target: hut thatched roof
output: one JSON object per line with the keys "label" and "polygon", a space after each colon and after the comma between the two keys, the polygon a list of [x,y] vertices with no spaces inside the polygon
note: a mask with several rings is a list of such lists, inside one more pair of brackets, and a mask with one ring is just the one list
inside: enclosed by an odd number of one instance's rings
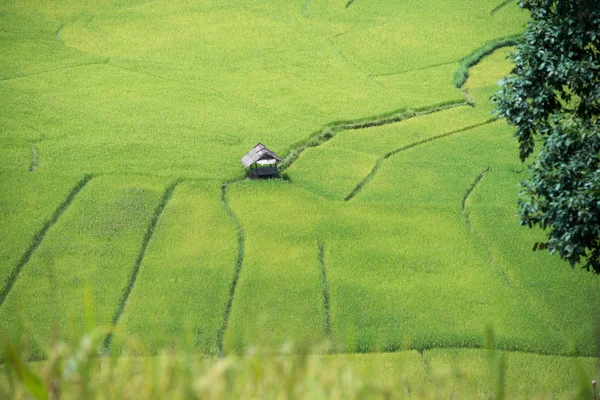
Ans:
{"label": "hut thatched roof", "polygon": [[260,142],[241,159],[241,163],[247,168],[253,164],[261,160],[275,160],[281,162],[282,160],[277,154],[272,151],[262,144]]}

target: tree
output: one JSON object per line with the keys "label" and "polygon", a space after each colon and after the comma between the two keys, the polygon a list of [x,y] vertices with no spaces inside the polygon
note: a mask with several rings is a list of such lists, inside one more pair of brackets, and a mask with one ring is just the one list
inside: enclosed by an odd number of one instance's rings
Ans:
{"label": "tree", "polygon": [[[534,161],[529,165],[530,177],[522,183],[519,201],[519,213],[522,225],[536,226],[549,230],[547,243],[535,243],[534,249],[547,249],[552,253],[557,252],[574,267],[578,263],[600,274],[600,0],[519,0],[519,6],[530,11],[531,17],[523,37],[511,57],[515,65],[511,74],[503,80],[501,90],[492,99],[497,105],[496,112],[515,127],[522,162],[531,157]],[[539,151],[535,151],[536,143],[541,145]]]}

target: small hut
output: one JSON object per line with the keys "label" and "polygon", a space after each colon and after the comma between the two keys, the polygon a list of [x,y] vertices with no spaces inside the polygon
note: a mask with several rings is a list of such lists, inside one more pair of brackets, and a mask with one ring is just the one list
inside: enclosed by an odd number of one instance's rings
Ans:
{"label": "small hut", "polygon": [[248,176],[252,179],[273,178],[279,177],[279,172],[277,167],[277,163],[283,160],[275,153],[259,142],[258,144],[243,157],[242,157],[241,162],[245,168],[249,168]]}

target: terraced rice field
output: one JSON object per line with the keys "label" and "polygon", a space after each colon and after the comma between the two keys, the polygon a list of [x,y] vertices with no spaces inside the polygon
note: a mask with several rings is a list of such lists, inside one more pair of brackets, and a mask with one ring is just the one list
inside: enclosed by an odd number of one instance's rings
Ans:
{"label": "terraced rice field", "polygon": [[[104,345],[118,352],[128,341],[136,354],[148,355],[187,344],[203,355],[245,350],[256,344],[275,350],[288,341],[313,342],[331,339],[331,353],[369,353],[418,350],[430,365],[456,359],[479,357],[473,349],[484,348],[486,327],[494,327],[498,349],[553,356],[558,366],[570,363],[568,356],[584,357],[585,371],[593,372],[594,324],[600,309],[600,277],[570,267],[555,257],[530,249],[544,233],[521,228],[515,215],[518,184],[528,173],[519,162],[510,127],[493,117],[489,98],[497,89],[497,81],[510,70],[509,46],[528,18],[513,3],[494,12],[498,0],[320,1],[180,1],[105,0],[96,2],[6,1],[0,4],[0,331],[6,337],[31,341],[31,358],[43,359],[53,338],[71,339],[95,326],[114,326]],[[259,141],[284,157],[285,180],[247,181],[239,159]],[[514,353],[516,371],[533,355]]]}

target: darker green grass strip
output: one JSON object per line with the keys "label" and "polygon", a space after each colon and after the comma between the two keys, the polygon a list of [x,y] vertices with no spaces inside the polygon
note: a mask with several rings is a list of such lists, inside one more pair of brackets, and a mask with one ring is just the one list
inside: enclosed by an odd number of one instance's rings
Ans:
{"label": "darker green grass strip", "polygon": [[460,60],[458,69],[453,73],[452,82],[459,90],[465,83],[469,76],[468,70],[472,67],[480,62],[486,56],[501,48],[515,46],[522,38],[522,34],[513,35],[489,41],[482,46]]}
{"label": "darker green grass strip", "polygon": [[[413,346],[403,344],[391,345],[385,347],[381,349],[368,349],[365,351],[357,351],[353,349],[335,349],[328,352],[328,355],[367,354],[386,354],[411,351],[415,351],[426,358],[422,361],[429,361],[426,357],[425,352],[437,350],[489,350],[489,346],[482,340],[477,341],[471,341],[460,344],[451,343],[445,344],[440,343],[432,344],[424,344]],[[494,350],[509,353],[513,353],[528,354],[546,356],[554,356],[578,358],[598,358],[598,350],[587,351],[573,350],[561,350],[549,352],[528,348],[523,348],[517,345],[509,344],[500,341],[494,344]],[[28,362],[39,362],[48,360],[47,356],[34,355],[28,358]],[[5,365],[7,360],[0,358],[0,365]],[[318,355],[323,353],[314,353]]]}
{"label": "darker green grass strip", "polygon": [[321,272],[321,280],[323,296],[324,320],[324,330],[326,335],[330,338],[331,336],[330,309],[330,303],[329,292],[326,269],[325,260],[324,243],[319,240],[318,243],[318,256]]}
{"label": "darker green grass strip", "polygon": [[94,176],[92,175],[86,174],[71,190],[65,200],[60,204],[51,217],[34,236],[31,244],[13,270],[4,288],[0,294],[0,305],[1,307],[19,276],[20,273],[24,267],[29,261],[32,255],[42,242],[47,232],[59,219],[71,204],[75,198]]}
{"label": "darker green grass strip", "polygon": [[29,172],[35,172],[39,164],[39,153],[37,147],[35,143],[31,143],[32,158],[29,169]]}
{"label": "darker green grass strip", "polygon": [[[454,338],[448,341],[440,340],[433,340],[416,344],[396,343],[391,343],[380,348],[372,347],[368,347],[360,349],[350,348],[338,349],[328,354],[355,354],[394,353],[408,351],[416,351],[420,353],[435,350],[464,350],[469,349],[484,350],[489,348],[484,337],[472,336],[467,336],[463,338]],[[559,349],[548,350],[534,347],[524,346],[516,342],[506,341],[499,339],[494,346],[494,350],[506,352],[530,354],[549,356],[576,357],[597,357],[596,350],[584,351],[566,346]]]}
{"label": "darker green grass strip", "polygon": [[283,161],[279,166],[280,173],[288,168],[298,159],[302,152],[311,147],[317,147],[332,139],[338,133],[342,131],[363,129],[397,123],[412,118],[434,113],[452,108],[464,106],[473,106],[467,101],[461,100],[445,102],[429,107],[418,108],[414,110],[410,110],[402,109],[372,117],[364,118],[352,121],[338,121],[330,123],[323,129],[318,131],[302,142],[296,143],[286,155]]}
{"label": "darker green grass strip", "polygon": [[347,9],[356,1],[354,0],[350,0],[346,3],[345,8]]}
{"label": "darker green grass strip", "polygon": [[[133,268],[132,273],[127,284],[116,312],[113,318],[112,324],[113,328],[116,327],[123,312],[130,294],[134,286],[149,243],[153,235],[159,220],[167,204],[171,198],[176,188],[180,182],[180,180],[175,180],[166,188],[161,199],[154,212],[143,239],[141,248]],[[106,338],[104,342],[104,348],[109,351],[114,333],[110,333]]]}
{"label": "darker green grass strip", "polygon": [[497,121],[497,118],[492,118],[483,122],[442,134],[438,135],[406,145],[387,153],[382,157],[377,160],[375,165],[369,174],[343,199],[348,201],[355,197],[373,178],[379,170],[383,162],[393,156],[399,153],[424,144],[433,141],[448,137],[460,133],[474,129],[491,123]]}
{"label": "darker green grass strip", "polygon": [[236,215],[230,207],[227,200],[227,191],[230,184],[237,182],[236,180],[232,182],[224,183],[221,187],[221,198],[225,211],[235,225],[237,231],[238,241],[237,258],[236,256],[234,275],[230,286],[228,299],[223,313],[222,324],[217,334],[217,350],[220,357],[224,356],[224,335],[228,325],[237,285],[243,265],[244,258],[245,236],[243,229]]}
{"label": "darker green grass strip", "polygon": [[397,123],[405,120],[423,116],[447,110],[452,108],[471,105],[465,101],[456,102],[448,103],[428,108],[417,109],[416,111],[408,111],[404,113],[384,117],[368,121],[361,121],[354,123],[349,123],[342,126],[342,130],[357,130]]}

